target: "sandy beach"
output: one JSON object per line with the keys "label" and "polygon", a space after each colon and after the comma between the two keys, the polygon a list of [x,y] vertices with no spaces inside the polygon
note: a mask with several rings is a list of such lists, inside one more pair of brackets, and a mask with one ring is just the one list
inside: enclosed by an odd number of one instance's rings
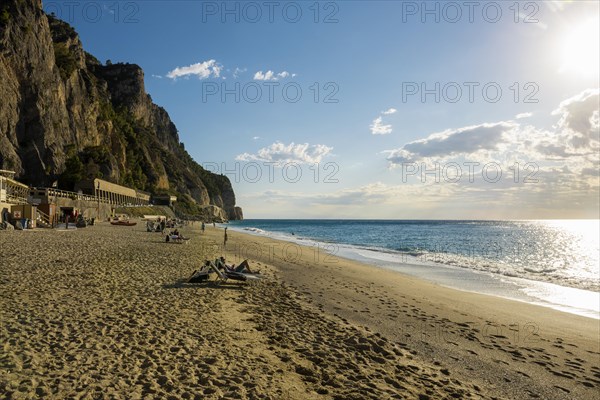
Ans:
{"label": "sandy beach", "polygon": [[[42,230],[0,233],[0,397],[10,399],[101,399],[410,399],[477,398],[490,399],[597,399],[600,382],[599,321],[528,304],[449,289],[389,271],[331,256],[315,249],[229,231],[227,246],[223,249],[223,229],[210,227],[202,235],[197,226],[180,229],[191,240],[185,244],[166,243],[160,234],[146,233],[142,222],[134,227],[113,227],[106,223],[85,229],[62,231]],[[258,283],[190,284],[184,282],[203,261],[222,255],[235,264],[246,258],[265,278]]]}

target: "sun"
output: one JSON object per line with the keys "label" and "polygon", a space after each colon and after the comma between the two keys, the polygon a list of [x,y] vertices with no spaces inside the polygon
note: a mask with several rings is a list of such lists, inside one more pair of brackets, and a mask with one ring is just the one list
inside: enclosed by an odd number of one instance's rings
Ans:
{"label": "sun", "polygon": [[600,46],[599,42],[600,30],[599,20],[597,18],[590,19],[574,27],[565,34],[561,44],[561,53],[560,51],[561,62],[560,73],[567,73],[580,74],[587,76],[598,76],[599,72],[599,61],[600,55],[599,50]]}

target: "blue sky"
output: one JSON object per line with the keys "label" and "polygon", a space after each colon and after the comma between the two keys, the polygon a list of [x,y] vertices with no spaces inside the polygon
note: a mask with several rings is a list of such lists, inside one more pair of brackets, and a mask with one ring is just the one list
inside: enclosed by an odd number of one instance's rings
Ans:
{"label": "blue sky", "polygon": [[100,2],[82,1],[68,7],[65,2],[45,2],[45,8],[71,23],[81,35],[85,49],[103,61],[137,63],[145,70],[147,92],[170,113],[190,154],[209,169],[229,175],[246,218],[598,218],[599,194],[598,83],[598,3],[594,1],[498,2],[418,2],[402,1],[272,2],[142,1]]}

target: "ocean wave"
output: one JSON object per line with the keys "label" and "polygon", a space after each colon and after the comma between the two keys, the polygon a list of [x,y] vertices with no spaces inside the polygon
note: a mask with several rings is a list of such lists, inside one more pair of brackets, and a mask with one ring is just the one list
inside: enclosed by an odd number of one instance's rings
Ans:
{"label": "ocean wave", "polygon": [[556,271],[557,270],[553,268],[543,269],[536,269],[524,267],[524,271],[536,274],[540,274],[551,273]]}
{"label": "ocean wave", "polygon": [[428,252],[420,251],[407,251],[402,253],[413,257],[421,257],[427,254],[428,254]]}
{"label": "ocean wave", "polygon": [[264,235],[268,235],[268,232],[264,230],[258,228],[250,227],[243,227],[245,228],[241,228],[245,231],[247,231]]}

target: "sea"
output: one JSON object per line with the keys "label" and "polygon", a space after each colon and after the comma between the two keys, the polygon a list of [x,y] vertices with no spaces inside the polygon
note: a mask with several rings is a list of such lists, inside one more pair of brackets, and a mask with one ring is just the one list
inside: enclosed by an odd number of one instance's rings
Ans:
{"label": "sea", "polygon": [[593,318],[600,319],[600,220],[546,220],[492,221],[470,220],[332,220],[250,219],[228,223],[230,230],[264,236],[308,246],[315,250],[315,254],[339,256],[424,279],[448,287],[523,301]]}

